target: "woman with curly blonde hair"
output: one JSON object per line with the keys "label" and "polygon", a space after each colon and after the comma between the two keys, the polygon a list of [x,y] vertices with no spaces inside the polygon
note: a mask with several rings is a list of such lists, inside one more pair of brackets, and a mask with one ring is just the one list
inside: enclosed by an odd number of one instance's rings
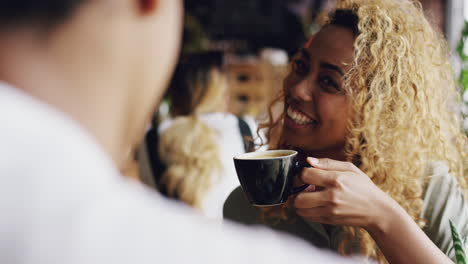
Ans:
{"label": "woman with curly blonde hair", "polygon": [[299,236],[320,247],[330,248],[345,255],[362,254],[383,263],[450,263],[449,257],[454,259],[449,221],[454,222],[463,237],[468,234],[468,208],[463,194],[467,187],[466,168],[467,138],[461,131],[461,123],[455,109],[459,99],[446,44],[442,37],[433,30],[425,18],[419,2],[406,0],[353,0],[338,2],[336,9],[322,28],[292,60],[291,70],[284,82],[284,92],[279,99],[285,105],[283,115],[267,124],[271,131],[280,131],[280,139],[270,138],[270,147],[297,149],[313,167],[302,171],[300,179],[311,186],[282,206],[259,210],[248,204],[240,189],[235,190],[225,203],[224,217],[248,224],[261,223]]}

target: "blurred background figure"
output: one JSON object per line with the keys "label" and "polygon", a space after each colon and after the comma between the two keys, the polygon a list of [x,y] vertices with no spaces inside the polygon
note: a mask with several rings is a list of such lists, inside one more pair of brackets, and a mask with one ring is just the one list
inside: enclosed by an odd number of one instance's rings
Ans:
{"label": "blurred background figure", "polygon": [[180,61],[170,85],[166,102],[169,108],[169,116],[159,124],[154,125],[153,131],[157,125],[159,134],[158,144],[150,146],[152,154],[151,161],[154,165],[154,178],[156,187],[163,193],[170,197],[178,199],[199,210],[208,217],[215,218],[222,218],[222,206],[229,193],[236,188],[239,184],[232,161],[233,156],[253,150],[253,136],[257,127],[251,127],[242,119],[232,114],[227,112],[228,95],[227,90],[228,83],[223,68],[223,54],[219,52],[202,52],[183,56]]}

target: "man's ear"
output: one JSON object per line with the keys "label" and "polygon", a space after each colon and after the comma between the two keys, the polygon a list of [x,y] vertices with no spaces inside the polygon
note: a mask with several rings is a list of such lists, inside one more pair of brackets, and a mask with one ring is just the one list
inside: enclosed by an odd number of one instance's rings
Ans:
{"label": "man's ear", "polygon": [[159,0],[138,0],[140,11],[144,14],[149,14],[153,12],[157,8],[157,4]]}

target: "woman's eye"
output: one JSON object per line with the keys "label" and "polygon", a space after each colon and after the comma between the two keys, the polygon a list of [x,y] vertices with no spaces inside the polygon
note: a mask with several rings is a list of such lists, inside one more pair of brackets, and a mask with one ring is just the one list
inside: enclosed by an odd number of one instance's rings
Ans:
{"label": "woman's eye", "polygon": [[319,81],[321,86],[327,91],[336,92],[341,92],[341,90],[339,86],[332,78],[328,76],[323,76],[325,77],[320,77]]}
{"label": "woman's eye", "polygon": [[300,75],[305,75],[307,74],[309,70],[308,66],[304,60],[302,59],[294,59],[292,63],[292,68],[294,72]]}

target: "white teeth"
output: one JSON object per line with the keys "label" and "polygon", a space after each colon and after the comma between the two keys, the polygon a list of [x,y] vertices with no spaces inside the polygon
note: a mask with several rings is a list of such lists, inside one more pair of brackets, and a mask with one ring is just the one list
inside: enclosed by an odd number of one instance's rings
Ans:
{"label": "white teeth", "polygon": [[290,107],[288,107],[287,111],[287,115],[298,124],[303,125],[314,122],[314,121],[303,114],[299,112],[294,110]]}

